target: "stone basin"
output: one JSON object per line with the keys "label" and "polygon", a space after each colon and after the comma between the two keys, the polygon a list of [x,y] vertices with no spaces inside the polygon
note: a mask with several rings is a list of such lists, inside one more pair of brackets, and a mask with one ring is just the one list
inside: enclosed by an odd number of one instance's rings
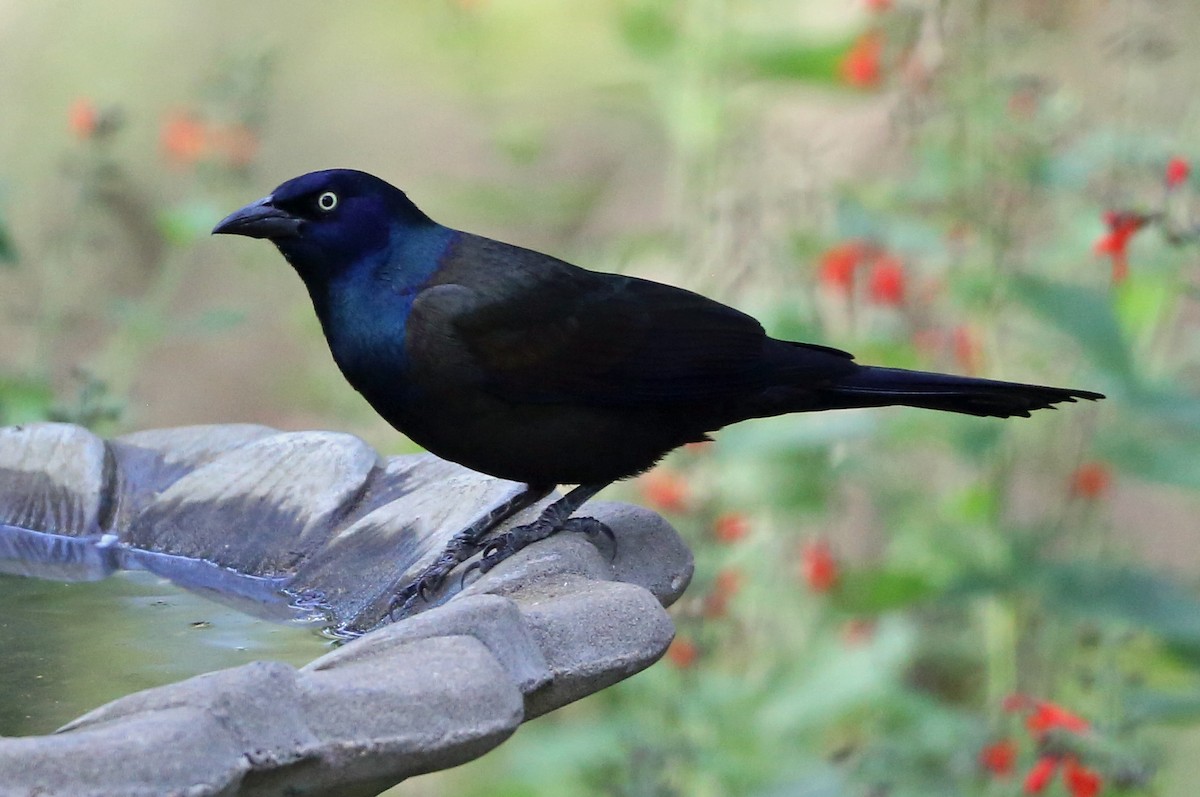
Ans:
{"label": "stone basin", "polygon": [[[140,692],[102,706],[46,737],[0,738],[0,795],[373,795],[407,777],[463,763],[497,746],[521,723],[639,672],[662,656],[674,633],[664,608],[680,596],[692,574],[691,554],[673,529],[655,513],[628,505],[598,502],[585,508],[614,530],[616,549],[600,550],[582,535],[561,534],[534,545],[464,587],[453,576],[421,613],[392,623],[386,613],[390,597],[436,556],[450,536],[522,488],[427,455],[382,458],[357,437],[333,432],[284,432],[257,425],[216,425],[142,431],[108,441],[67,423],[0,428],[0,571],[57,580],[96,580],[123,569],[143,570],[267,620],[312,619],[353,640],[299,669],[279,662],[257,662]],[[519,514],[508,523],[528,522],[545,503]]]}

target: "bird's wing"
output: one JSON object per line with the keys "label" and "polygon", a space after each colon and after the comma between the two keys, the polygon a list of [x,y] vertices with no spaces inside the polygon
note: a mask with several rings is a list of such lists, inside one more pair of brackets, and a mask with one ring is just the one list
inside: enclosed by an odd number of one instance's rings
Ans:
{"label": "bird's wing", "polygon": [[477,238],[458,244],[439,276],[448,289],[424,291],[414,304],[412,321],[426,325],[436,316],[453,327],[453,337],[469,354],[483,386],[504,399],[525,402],[566,402],[613,406],[643,406],[715,401],[740,396],[768,385],[772,373],[763,353],[769,339],[754,317],[689,291],[637,278],[587,271],[536,252]]}

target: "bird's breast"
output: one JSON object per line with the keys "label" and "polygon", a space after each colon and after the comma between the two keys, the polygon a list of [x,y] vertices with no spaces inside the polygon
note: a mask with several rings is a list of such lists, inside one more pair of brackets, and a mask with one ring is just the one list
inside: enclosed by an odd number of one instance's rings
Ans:
{"label": "bird's breast", "polygon": [[406,389],[409,364],[405,343],[412,298],[400,297],[378,297],[371,301],[356,300],[352,298],[331,302],[322,323],[332,356],[345,377],[376,409],[386,416],[385,405],[401,398]]}

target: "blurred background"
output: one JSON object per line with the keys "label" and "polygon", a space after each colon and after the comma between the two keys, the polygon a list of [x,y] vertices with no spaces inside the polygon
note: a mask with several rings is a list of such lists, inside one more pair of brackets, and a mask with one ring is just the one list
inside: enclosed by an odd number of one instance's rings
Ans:
{"label": "blurred background", "polygon": [[[834,795],[1193,794],[1200,743],[1200,398],[1196,156],[1200,154],[1200,4],[1179,0],[424,0],[363,3],[0,1],[0,423],[69,420],[107,434],[165,425],[235,422],[353,431],[387,454],[414,450],[346,386],[332,363],[300,281],[267,244],[207,236],[217,219],[295,175],[318,168],[359,167],[401,186],[432,218],[600,269],[646,276],[695,289],[759,316],[772,334],[848,348],[865,361],[1099,390],[1110,400],[1002,423],[895,408],[744,423],[605,494],[664,512],[697,552],[697,578],[673,612],[679,635],[662,663],[606,692],[532,723],[483,760],[397,788],[409,795]],[[307,629],[273,629],[130,575],[97,585],[57,585],[0,577],[0,734],[39,733],[130,689],[264,656],[306,662],[329,643]]]}

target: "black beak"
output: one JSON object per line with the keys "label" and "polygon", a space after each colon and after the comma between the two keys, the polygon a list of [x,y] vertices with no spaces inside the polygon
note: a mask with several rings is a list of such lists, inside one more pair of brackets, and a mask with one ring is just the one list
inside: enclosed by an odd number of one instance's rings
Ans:
{"label": "black beak", "polygon": [[278,239],[298,236],[303,221],[272,205],[272,197],[268,196],[234,212],[217,224],[212,231],[213,234],[228,234],[241,235],[255,238]]}

